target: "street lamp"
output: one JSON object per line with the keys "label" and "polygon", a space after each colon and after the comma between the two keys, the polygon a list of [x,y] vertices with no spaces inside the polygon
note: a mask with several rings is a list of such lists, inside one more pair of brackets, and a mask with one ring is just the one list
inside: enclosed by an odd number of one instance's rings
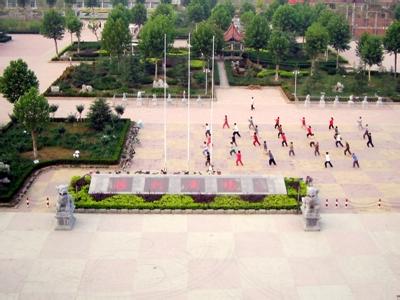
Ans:
{"label": "street lamp", "polygon": [[203,68],[203,72],[205,73],[205,95],[207,95],[208,91],[208,74],[210,71],[210,69],[208,68]]}
{"label": "street lamp", "polygon": [[294,95],[296,101],[297,99],[297,75],[300,73],[299,70],[295,70],[294,72],[293,70],[293,73],[295,77],[295,82]]}

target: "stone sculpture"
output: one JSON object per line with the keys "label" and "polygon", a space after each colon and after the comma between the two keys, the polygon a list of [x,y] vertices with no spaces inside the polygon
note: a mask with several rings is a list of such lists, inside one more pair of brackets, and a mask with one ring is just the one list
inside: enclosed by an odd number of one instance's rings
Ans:
{"label": "stone sculpture", "polygon": [[338,105],[339,103],[339,97],[340,96],[336,95],[333,103],[334,105]]}
{"label": "stone sculpture", "polygon": [[337,84],[336,84],[334,89],[335,91],[340,93],[343,92],[344,86],[341,82],[337,82]]}
{"label": "stone sculpture", "polygon": [[304,105],[307,106],[311,103],[310,99],[310,95],[308,94],[307,93],[305,100]]}
{"label": "stone sculpture", "polygon": [[75,218],[73,214],[75,207],[73,200],[71,196],[68,192],[68,185],[61,185],[57,186],[58,194],[59,194],[56,207],[56,215],[57,223],[56,230],[72,230],[75,223]]}
{"label": "stone sculpture", "polygon": [[302,202],[301,209],[303,215],[304,221],[304,231],[320,231],[320,226],[319,222],[320,218],[320,201],[318,197],[319,190],[317,188],[308,186],[307,189],[307,196],[302,198]]}
{"label": "stone sculpture", "polygon": [[348,104],[351,104],[349,105],[354,104],[354,99],[353,101],[354,97],[355,96],[351,95],[349,97]]}
{"label": "stone sculpture", "polygon": [[325,105],[325,93],[322,93],[320,98],[319,105],[322,107],[326,106]]}

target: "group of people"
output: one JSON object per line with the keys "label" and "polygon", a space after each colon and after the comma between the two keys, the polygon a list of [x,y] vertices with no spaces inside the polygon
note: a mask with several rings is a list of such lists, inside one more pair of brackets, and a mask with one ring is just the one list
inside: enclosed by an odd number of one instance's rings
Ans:
{"label": "group of people", "polygon": [[[354,152],[351,152],[349,142],[342,143],[342,137],[337,126],[335,126],[333,117],[331,117],[329,121],[328,130],[334,130],[334,139],[336,147],[340,147],[344,148],[344,156],[350,155],[353,161],[353,167],[360,167],[358,158]],[[233,154],[236,158],[235,162],[236,166],[243,166],[242,158],[242,154],[238,147],[237,138],[242,138],[237,123],[234,123],[233,127],[233,131],[230,142],[229,154],[232,158]],[[277,137],[281,140],[282,147],[289,147],[289,157],[295,156],[293,140],[288,144],[287,136],[283,129],[279,115],[275,120],[274,128],[278,131]],[[315,156],[320,156],[320,145],[318,141],[315,141],[315,135],[310,124],[307,125],[305,117],[301,117],[301,127],[306,130],[306,138],[310,140],[309,144],[311,148],[313,148]],[[206,159],[205,165],[209,167],[211,166],[210,147],[212,147],[211,142],[211,132],[210,127],[207,122],[205,125],[205,135],[206,139],[203,146],[203,154]],[[252,137],[252,143],[254,147],[261,147],[258,125],[255,122],[253,116],[250,116],[248,120],[248,129],[253,131],[251,135]],[[372,136],[367,124],[363,127],[361,115],[357,121],[358,129],[364,130],[363,137],[368,139],[367,143],[367,147],[374,147],[372,140]],[[268,164],[276,166],[277,165],[273,154],[267,145],[267,141],[264,139],[262,146],[264,151],[268,157]],[[328,166],[333,167],[329,153],[330,152],[325,152],[325,158],[324,165],[326,169]],[[227,115],[225,115],[222,128],[230,129]],[[251,100],[250,110],[251,112],[255,111],[254,96]]]}

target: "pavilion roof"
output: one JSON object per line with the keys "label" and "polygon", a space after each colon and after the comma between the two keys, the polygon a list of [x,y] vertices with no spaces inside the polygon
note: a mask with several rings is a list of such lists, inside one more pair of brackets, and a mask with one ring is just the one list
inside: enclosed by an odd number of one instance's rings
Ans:
{"label": "pavilion roof", "polygon": [[242,34],[241,34],[233,23],[233,21],[227,30],[224,34],[224,40],[225,42],[232,41],[242,42],[243,38]]}

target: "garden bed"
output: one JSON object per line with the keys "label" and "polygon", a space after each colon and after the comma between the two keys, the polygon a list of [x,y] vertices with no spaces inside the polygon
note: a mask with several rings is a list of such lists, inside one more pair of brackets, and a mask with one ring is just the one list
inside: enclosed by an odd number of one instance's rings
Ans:
{"label": "garden bed", "polygon": [[[121,119],[106,127],[104,131],[95,131],[89,128],[87,122],[66,123],[66,119],[54,119],[38,136],[39,163],[34,165],[32,155],[32,143],[30,134],[25,132],[22,126],[17,123],[10,123],[0,131],[0,161],[10,165],[10,172],[7,176],[11,182],[7,184],[0,184],[0,202],[8,202],[21,187],[29,175],[34,171],[49,165],[70,164],[86,164],[107,165],[118,164],[125,140],[126,134],[129,129],[131,121],[127,119]],[[80,149],[81,155],[79,159],[73,159],[72,155],[76,149]]]}
{"label": "garden bed", "polygon": [[241,209],[285,209],[289,210],[298,209],[301,197],[306,195],[306,185],[302,180],[293,178],[286,178],[285,181],[288,193],[287,195],[271,195],[263,197],[253,197],[241,198],[238,196],[225,195],[221,196],[199,195],[194,197],[186,195],[172,195],[166,194],[153,199],[138,195],[102,195],[105,197],[97,197],[89,194],[90,176],[81,177],[77,176],[72,178],[69,190],[74,199],[77,208],[94,209],[190,209],[195,210],[218,209],[232,209],[236,210]]}

